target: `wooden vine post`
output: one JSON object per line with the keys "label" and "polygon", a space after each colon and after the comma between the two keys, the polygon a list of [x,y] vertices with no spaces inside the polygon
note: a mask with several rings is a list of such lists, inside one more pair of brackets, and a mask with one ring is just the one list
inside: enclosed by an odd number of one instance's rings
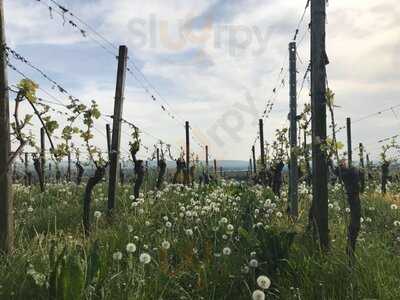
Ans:
{"label": "wooden vine post", "polygon": [[40,131],[40,146],[41,144],[40,151],[40,156],[41,164],[40,162],[41,168],[41,175],[40,175],[42,179],[41,182],[41,191],[44,192],[45,190],[45,181],[46,183],[45,174],[45,167],[46,163],[45,150],[45,143],[46,135],[45,128],[42,127]]}
{"label": "wooden vine post", "polygon": [[70,182],[71,182],[71,153],[69,150],[68,155],[68,159],[67,174],[67,181]]}
{"label": "wooden vine post", "polygon": [[328,203],[328,177],[327,158],[323,147],[325,143],[327,135],[326,112],[326,66],[329,62],[326,52],[326,29],[326,0],[311,0],[311,100],[312,122],[312,159],[313,163],[312,174],[313,200],[312,219],[318,230],[318,234],[320,245],[323,250],[329,249]]}
{"label": "wooden vine post", "polygon": [[256,161],[255,152],[255,147],[253,144],[252,149],[253,165],[253,171],[256,176],[257,173]]}
{"label": "wooden vine post", "polygon": [[120,147],[121,125],[123,106],[125,84],[127,64],[128,54],[128,48],[125,46],[120,46],[119,49],[118,63],[117,78],[115,98],[114,108],[113,123],[112,134],[110,162],[110,172],[108,196],[108,214],[111,215],[113,210],[115,207],[115,202],[118,185]]}
{"label": "wooden vine post", "polygon": [[349,168],[352,167],[353,163],[352,154],[352,144],[351,127],[351,118],[347,118],[346,120],[347,136],[348,156],[348,164]]}
{"label": "wooden vine post", "polygon": [[185,124],[186,143],[186,166],[185,183],[188,184],[189,184],[191,179],[190,178],[190,126],[188,121],[186,121]]}
{"label": "wooden vine post", "polygon": [[215,178],[217,175],[217,162],[215,158],[214,160],[214,172]]}
{"label": "wooden vine post", "polygon": [[264,136],[263,119],[259,119],[259,126],[260,144],[260,150],[261,168],[260,174],[261,178],[261,181],[262,185],[266,186],[266,168],[265,157],[264,140]]}
{"label": "wooden vine post", "polygon": [[362,194],[365,190],[365,177],[366,177],[364,157],[364,147],[362,143],[359,143],[359,147],[360,163],[360,167],[359,165],[360,171],[360,191]]}
{"label": "wooden vine post", "polygon": [[253,172],[253,170],[252,159],[250,157],[249,162],[249,170],[251,176]]}
{"label": "wooden vine post", "polygon": [[24,159],[25,176],[25,186],[28,186],[29,179],[27,178],[29,178],[28,171],[29,173],[28,168],[28,159],[29,155],[26,151],[24,155],[25,156]]}
{"label": "wooden vine post", "polygon": [[160,150],[158,147],[156,150],[156,156],[157,164],[157,168],[161,167],[160,166]]}
{"label": "wooden vine post", "polygon": [[11,253],[13,249],[14,239],[13,199],[12,190],[11,179],[9,167],[10,153],[11,148],[10,137],[9,103],[8,82],[6,67],[7,69],[6,59],[6,50],[4,49],[5,43],[4,13],[3,0],[0,0],[0,40],[1,46],[0,69],[0,138],[1,142],[0,147],[0,253]]}
{"label": "wooden vine post", "polygon": [[106,124],[106,131],[107,145],[108,157],[110,161],[111,159],[111,131],[110,124]]}
{"label": "wooden vine post", "polygon": [[205,146],[206,163],[206,174],[208,177],[209,169],[209,152],[208,145]]}
{"label": "wooden vine post", "polygon": [[297,54],[296,43],[292,41],[289,45],[290,87],[290,115],[289,113],[290,121],[290,128],[289,132],[290,144],[290,155],[289,178],[289,201],[290,215],[296,219],[298,215],[298,169],[297,146],[297,69],[296,63]]}

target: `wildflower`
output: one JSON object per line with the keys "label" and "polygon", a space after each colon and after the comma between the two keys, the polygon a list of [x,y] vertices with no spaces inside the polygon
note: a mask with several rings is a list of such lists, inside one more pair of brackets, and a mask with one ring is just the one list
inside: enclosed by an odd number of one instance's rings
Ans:
{"label": "wildflower", "polygon": [[230,248],[229,247],[225,247],[224,249],[223,247],[223,253],[225,256],[229,256],[231,253],[232,252]]}
{"label": "wildflower", "polygon": [[284,215],[280,212],[277,212],[276,215],[279,219],[280,218]]}
{"label": "wildflower", "polygon": [[249,266],[253,268],[257,268],[258,266],[258,261],[255,259],[251,259],[249,263]]}
{"label": "wildflower", "polygon": [[29,206],[27,210],[29,212],[33,212],[33,210],[34,210],[32,206]]}
{"label": "wildflower", "polygon": [[269,288],[271,284],[271,280],[266,276],[262,275],[257,278],[257,282],[258,286],[264,290],[268,289]]}
{"label": "wildflower", "polygon": [[151,262],[151,256],[147,253],[142,253],[139,258],[139,261],[143,264],[147,264]]}
{"label": "wildflower", "polygon": [[113,260],[120,261],[122,259],[123,255],[119,250],[117,253],[116,251],[113,255]]}
{"label": "wildflower", "polygon": [[255,290],[252,295],[252,299],[255,300],[264,300],[265,298],[265,293],[263,291],[259,290]]}
{"label": "wildflower", "polygon": [[127,228],[128,228],[128,232],[131,233],[133,232],[133,226],[132,225],[128,225]]}
{"label": "wildflower", "polygon": [[137,248],[135,244],[133,243],[128,243],[126,247],[126,251],[130,253],[134,253],[135,252]]}
{"label": "wildflower", "polygon": [[170,247],[170,243],[168,241],[164,240],[162,243],[162,248],[165,248],[163,249],[168,250]]}
{"label": "wildflower", "polygon": [[395,204],[393,204],[390,206],[392,210],[397,210],[398,208],[399,207]]}
{"label": "wildflower", "polygon": [[186,229],[185,231],[186,235],[191,236],[193,235],[193,230],[191,229]]}
{"label": "wildflower", "polygon": [[228,219],[226,217],[222,217],[224,218],[221,218],[220,222],[221,224],[225,224],[228,223]]}
{"label": "wildflower", "polygon": [[102,215],[103,214],[99,211],[95,211],[94,213],[94,217],[97,219],[99,219]]}
{"label": "wildflower", "polygon": [[400,225],[400,221],[396,220],[396,222],[395,220],[393,224],[395,225],[393,226],[399,227]]}
{"label": "wildflower", "polygon": [[130,195],[129,198],[129,199],[133,201],[135,199],[134,195]]}
{"label": "wildflower", "polygon": [[171,228],[172,227],[172,223],[168,221],[165,223],[165,225],[167,228]]}
{"label": "wildflower", "polygon": [[346,213],[350,213],[350,208],[345,208]]}
{"label": "wildflower", "polygon": [[241,268],[242,273],[246,274],[249,273],[250,270],[248,266],[246,266],[246,265]]}
{"label": "wildflower", "polygon": [[328,208],[332,209],[334,207],[332,203],[329,203],[328,206]]}

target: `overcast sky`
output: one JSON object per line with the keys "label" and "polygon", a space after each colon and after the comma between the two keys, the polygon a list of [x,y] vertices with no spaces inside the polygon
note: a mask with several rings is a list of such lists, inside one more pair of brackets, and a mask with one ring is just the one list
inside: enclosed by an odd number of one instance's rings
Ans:
{"label": "overcast sky", "polygon": [[[183,120],[189,120],[198,140],[209,145],[211,155],[218,159],[248,160],[250,148],[257,134],[257,121],[271,95],[283,64],[286,83],[288,47],[305,6],[305,0],[170,0],[166,1],[156,0],[137,1],[133,0],[58,0],[113,44],[128,46],[130,60],[146,77],[156,91],[137,73],[140,83],[132,76],[127,74],[124,117],[152,135],[141,134],[144,144],[150,146],[157,142],[154,136],[174,145],[182,145],[184,136]],[[343,125],[347,116],[355,120],[375,112],[400,104],[400,20],[400,7],[397,0],[330,0],[327,12],[327,50],[330,61],[328,68],[329,84],[336,94],[337,118],[339,125]],[[4,0],[5,6],[7,43],[55,79],[72,94],[86,103],[93,99],[100,103],[102,114],[112,114],[117,62],[109,52],[118,53],[110,45],[101,40],[107,51],[92,40],[99,38],[75,19],[71,19],[88,31],[88,37],[84,37],[54,10],[50,13],[47,6],[49,0]],[[398,134],[400,127],[400,108],[353,124],[353,143],[363,142],[373,157],[380,151],[378,140]],[[272,141],[275,129],[287,124],[289,92],[287,83],[277,95],[271,116],[265,122],[266,141]],[[299,59],[298,63],[299,85],[309,60],[308,11],[298,37]],[[15,65],[66,104],[67,98],[53,89],[48,82],[24,65],[12,60]],[[308,81],[299,100],[299,111],[308,99]],[[122,148],[127,149],[129,128],[123,125]],[[96,134],[96,144],[105,149],[107,144],[104,136]],[[21,78],[10,70],[10,83],[14,84]],[[95,124],[99,130],[104,131],[106,120],[101,119]],[[175,120],[160,108],[162,104],[175,116]],[[142,85],[146,86],[158,101],[153,101]],[[193,142],[193,150],[199,152],[200,148]],[[51,100],[50,96],[40,93],[42,97]]]}

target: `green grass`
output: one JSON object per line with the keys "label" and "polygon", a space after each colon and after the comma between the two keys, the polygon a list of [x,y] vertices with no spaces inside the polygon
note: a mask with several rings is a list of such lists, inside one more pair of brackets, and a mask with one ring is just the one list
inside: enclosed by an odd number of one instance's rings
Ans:
{"label": "green grass", "polygon": [[[268,299],[400,299],[400,228],[393,223],[400,218],[400,210],[391,209],[391,204],[397,201],[395,197],[385,197],[373,192],[373,187],[362,197],[363,221],[356,253],[355,268],[349,268],[345,249],[348,217],[343,191],[338,187],[330,187],[330,226],[331,250],[323,255],[306,230],[310,195],[305,187],[301,187],[300,219],[294,223],[287,218],[285,197],[276,201],[270,190],[230,183],[191,189],[179,186],[169,186],[161,192],[146,192],[140,204],[133,207],[129,196],[132,186],[120,187],[116,210],[111,220],[106,217],[107,192],[105,183],[95,189],[92,206],[93,230],[90,238],[84,238],[81,220],[83,188],[72,185],[49,185],[45,194],[40,194],[36,188],[15,187],[16,248],[13,255],[0,257],[0,299],[240,299],[251,299],[253,291],[259,288],[256,282],[258,275],[267,275],[273,284],[265,292]],[[151,263],[143,264],[139,258],[142,253],[151,255]],[[125,248],[129,242],[137,246],[136,252],[128,253]],[[248,267],[251,259],[258,260],[258,267]],[[122,253],[122,260],[112,259],[118,251]],[[162,247],[163,240],[170,243],[169,250]],[[97,219],[93,216],[96,210],[103,214]],[[231,250],[230,256],[224,251],[224,247]],[[397,192],[398,188],[393,184],[392,190]],[[168,221],[172,227],[165,226]]]}

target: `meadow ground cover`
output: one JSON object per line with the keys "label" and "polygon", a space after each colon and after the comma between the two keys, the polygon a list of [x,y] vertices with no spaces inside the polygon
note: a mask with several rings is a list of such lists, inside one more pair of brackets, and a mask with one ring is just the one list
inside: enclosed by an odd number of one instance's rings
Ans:
{"label": "meadow ground cover", "polygon": [[303,184],[300,188],[300,218],[295,222],[287,218],[287,192],[283,192],[281,199],[276,198],[269,189],[231,181],[222,181],[208,186],[167,185],[160,191],[145,190],[138,201],[133,201],[131,185],[122,186],[119,191],[117,208],[111,223],[105,212],[107,204],[106,184],[99,185],[94,191],[92,220],[93,226],[90,237],[84,237],[82,225],[82,202],[83,188],[72,184],[49,184],[46,193],[41,194],[36,188],[17,185],[15,193],[16,247],[14,255],[0,257],[0,299],[400,299],[400,201],[396,195],[400,187],[396,184],[390,184],[388,196],[382,196],[371,183],[362,197],[362,225],[356,252],[356,262],[353,268],[349,267],[346,251],[347,230],[349,211],[343,190],[339,185],[331,186],[329,206],[331,249],[326,255],[319,251],[308,225],[308,213],[311,197],[309,188]]}

